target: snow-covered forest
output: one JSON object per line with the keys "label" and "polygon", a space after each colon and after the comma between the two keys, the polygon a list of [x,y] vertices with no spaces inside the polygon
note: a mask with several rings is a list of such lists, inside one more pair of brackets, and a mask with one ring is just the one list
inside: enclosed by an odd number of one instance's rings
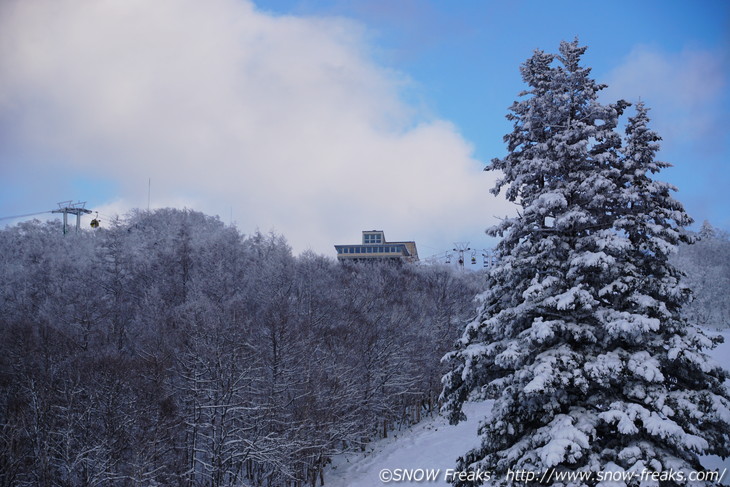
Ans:
{"label": "snow-covered forest", "polygon": [[[283,238],[272,234],[244,236],[214,218],[192,211],[167,209],[134,214],[97,230],[64,236],[59,222],[26,222],[0,230],[0,485],[191,485],[227,485],[240,480],[252,485],[312,485],[334,453],[360,450],[367,442],[390,435],[436,412],[442,366],[439,361],[474,313],[473,297],[484,290],[484,275],[435,266],[343,265],[313,253],[294,257]],[[706,223],[695,244],[681,247],[675,259],[698,292],[687,313],[711,327],[727,326],[730,289],[730,237]],[[452,461],[457,452],[444,452]]]}
{"label": "snow-covered forest", "polygon": [[[293,257],[284,239],[275,235],[243,235],[214,218],[192,211],[168,209],[134,214],[98,230],[64,236],[59,222],[24,222],[0,232],[0,485],[226,485],[242,479],[253,485],[311,485],[334,453],[360,450],[364,444],[415,423],[436,411],[442,371],[439,361],[473,313],[472,298],[483,290],[484,275],[431,266],[342,265],[314,253]],[[714,327],[728,324],[730,238],[706,223],[695,245],[681,247],[676,260],[699,293],[687,312]]]}
{"label": "snow-covered forest", "polygon": [[481,275],[432,266],[340,265],[332,259],[307,253],[294,257],[282,236],[258,234],[247,236],[213,218],[193,211],[168,209],[135,214],[98,230],[64,236],[59,222],[25,222],[0,232],[0,486],[227,485],[288,486],[314,485],[332,454],[361,447],[436,412],[442,369],[439,359],[458,335],[460,324],[473,312],[472,298],[480,289]]}
{"label": "snow-covered forest", "polygon": [[726,232],[715,228],[708,222],[704,222],[700,230],[695,236],[695,241],[692,245],[683,244],[671,259],[674,264],[685,273],[684,282],[693,290],[693,300],[683,308],[683,313],[691,323],[711,329],[720,329],[730,327],[730,235]]}

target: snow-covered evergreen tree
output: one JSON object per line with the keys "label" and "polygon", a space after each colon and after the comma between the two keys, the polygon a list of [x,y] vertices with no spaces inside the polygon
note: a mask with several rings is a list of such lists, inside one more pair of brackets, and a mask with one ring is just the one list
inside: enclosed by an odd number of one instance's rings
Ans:
{"label": "snow-covered evergreen tree", "polygon": [[446,356],[452,369],[444,378],[444,407],[454,423],[462,417],[461,405],[468,397],[496,398],[493,415],[481,426],[482,444],[459,459],[459,470],[492,470],[497,484],[510,485],[522,479],[507,476],[508,469],[534,471],[544,483],[597,485],[598,476],[573,482],[541,477],[547,471],[605,472],[626,470],[637,474],[628,484],[639,485],[643,469],[657,472],[698,470],[700,454],[730,455],[730,402],[723,382],[728,375],[702,352],[714,342],[680,317],[680,309],[690,295],[667,258],[686,235],[681,228],[692,221],[670,194],[672,187],[649,176],[667,165],[654,160],[659,137],[647,127],[646,109],[639,103],[636,116],[629,120],[624,147],[616,126],[628,103],[600,104],[597,93],[604,87],[590,78],[590,69],[579,65],[586,48],[576,42],[562,42],[557,56],[538,51],[520,67],[527,89],[508,115],[515,129],[505,137],[509,152],[503,159],[494,159],[489,169],[504,172],[493,193],[506,187],[506,198],[522,207],[517,217],[506,219],[487,232],[502,239],[497,249],[500,259],[490,276],[490,285],[477,318],[468,325],[455,350]]}

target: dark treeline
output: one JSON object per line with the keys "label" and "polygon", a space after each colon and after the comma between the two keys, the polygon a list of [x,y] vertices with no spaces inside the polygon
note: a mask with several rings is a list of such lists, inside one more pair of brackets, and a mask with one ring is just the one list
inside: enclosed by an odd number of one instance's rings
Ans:
{"label": "dark treeline", "polygon": [[473,313],[472,297],[481,290],[479,273],[456,273],[440,267],[401,265],[342,265],[314,253],[294,257],[283,238],[273,235],[245,235],[200,212],[169,210],[139,213],[97,231],[63,237],[59,222],[26,222],[0,231],[0,486],[130,486],[134,485],[227,486],[301,486],[318,484],[329,458],[339,451],[356,449],[437,411],[442,371],[439,359],[460,333],[460,324]]}

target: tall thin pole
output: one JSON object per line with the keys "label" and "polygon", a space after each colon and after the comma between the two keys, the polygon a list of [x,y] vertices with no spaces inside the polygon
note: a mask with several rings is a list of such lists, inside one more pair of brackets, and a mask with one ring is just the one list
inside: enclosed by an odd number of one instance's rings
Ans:
{"label": "tall thin pole", "polygon": [[150,207],[151,191],[151,178],[149,178],[148,181],[148,212],[150,211]]}

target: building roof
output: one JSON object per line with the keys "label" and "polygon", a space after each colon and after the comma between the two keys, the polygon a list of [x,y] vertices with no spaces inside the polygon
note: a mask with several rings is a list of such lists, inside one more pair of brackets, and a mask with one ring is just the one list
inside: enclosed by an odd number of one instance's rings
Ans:
{"label": "building roof", "polygon": [[337,252],[337,257],[339,261],[390,260],[398,260],[406,262],[415,262],[419,260],[416,245],[414,241],[406,241],[390,242],[386,241],[383,230],[367,230],[362,232],[362,244],[339,244],[334,246]]}

